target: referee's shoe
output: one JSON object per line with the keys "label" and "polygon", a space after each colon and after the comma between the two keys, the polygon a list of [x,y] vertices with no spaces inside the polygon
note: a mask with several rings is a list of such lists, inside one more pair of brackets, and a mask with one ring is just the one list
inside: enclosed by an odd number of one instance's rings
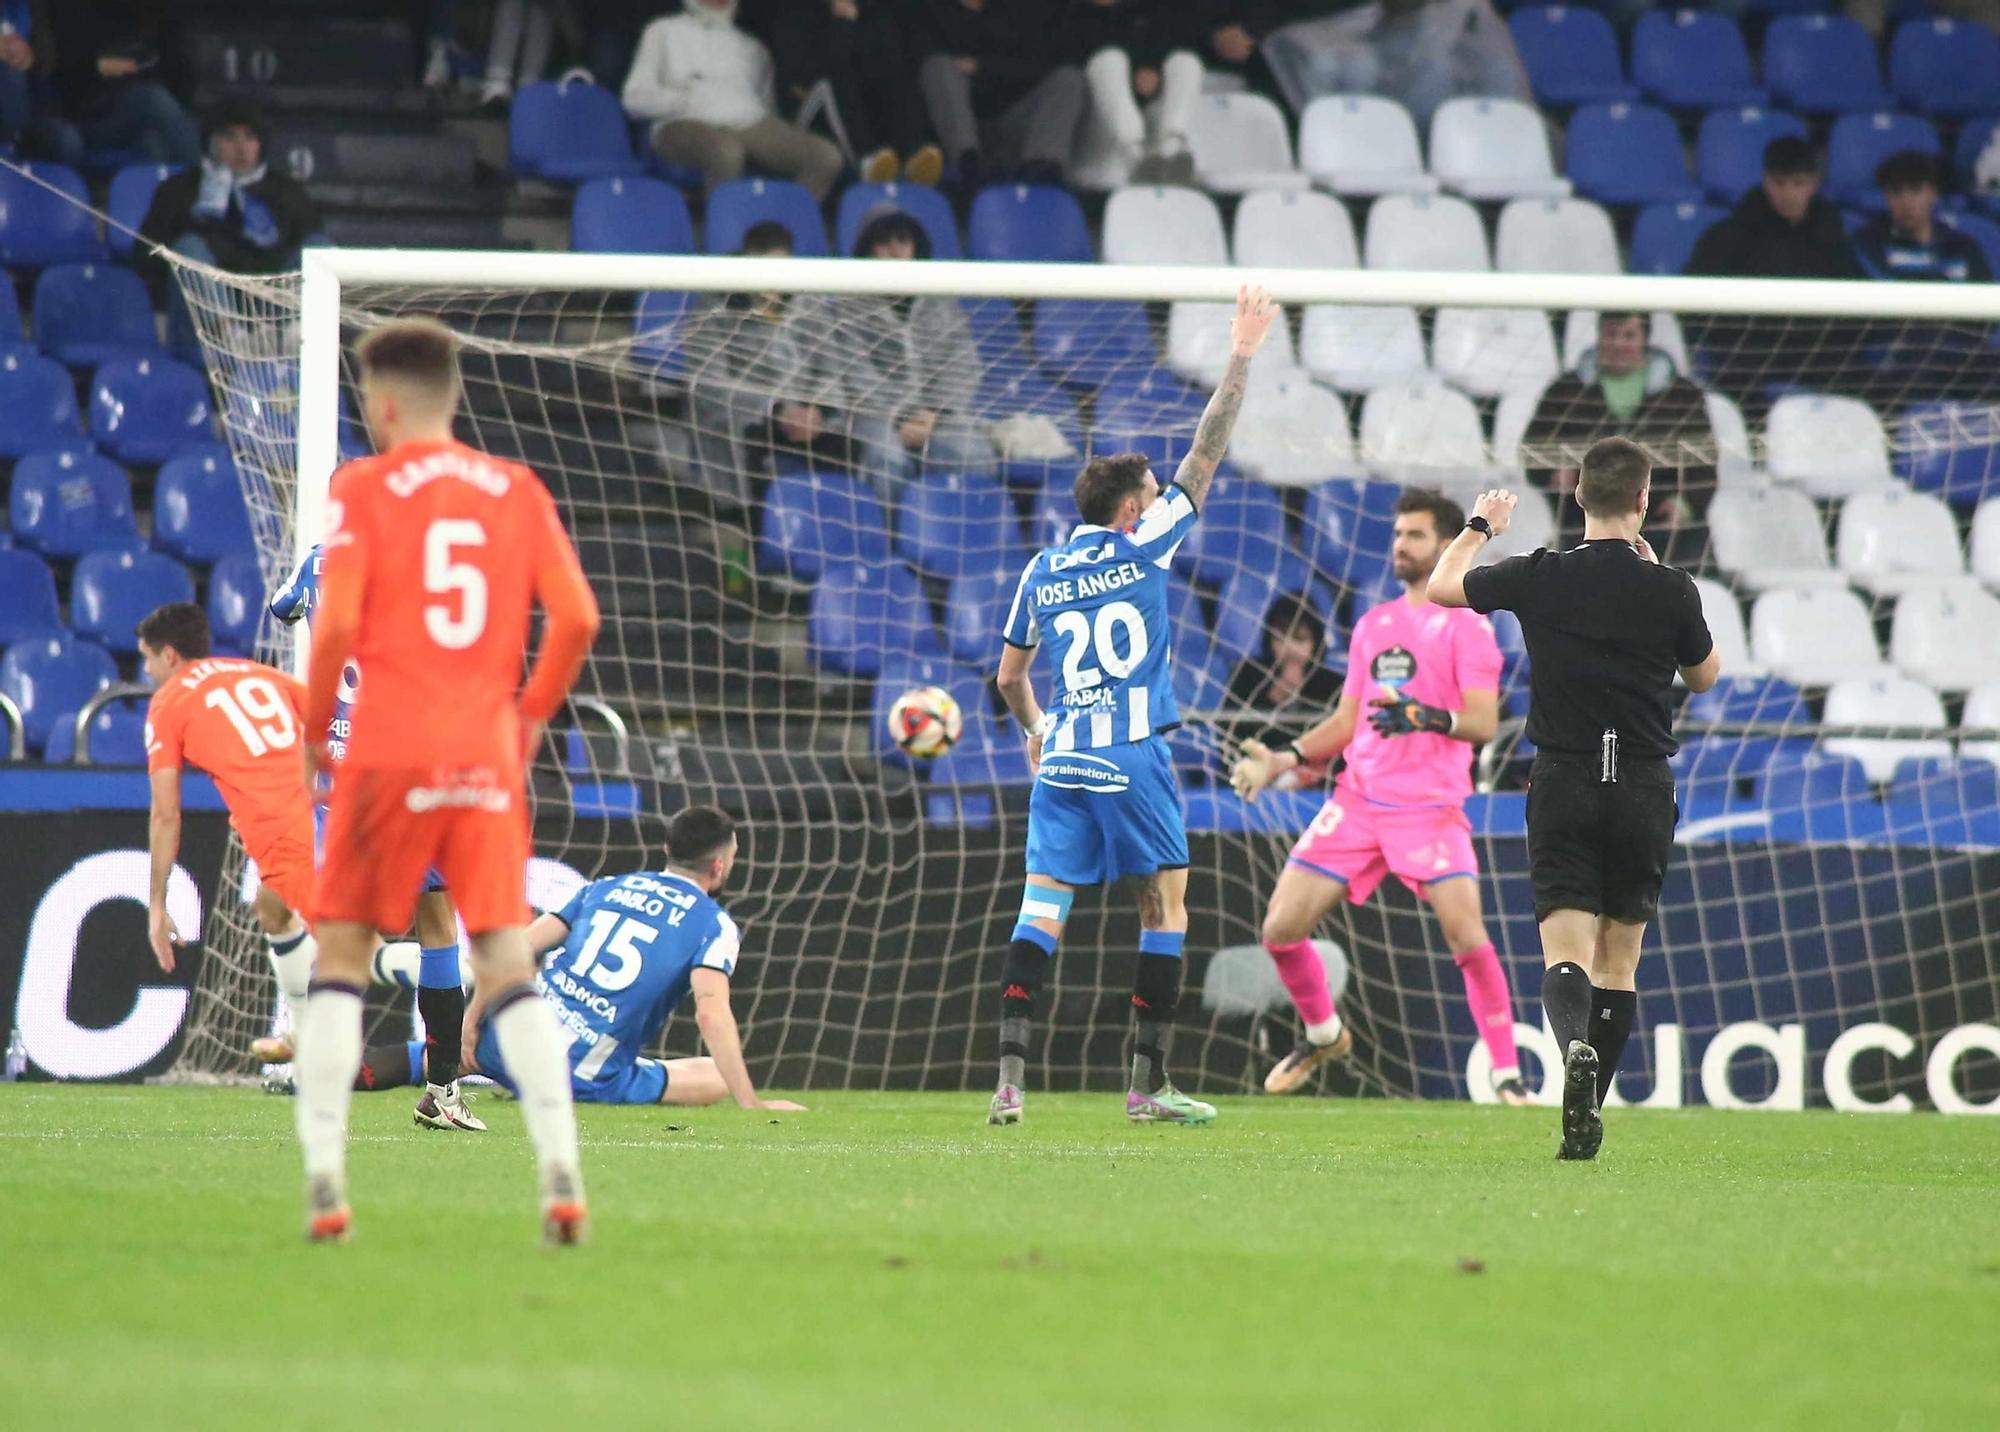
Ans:
{"label": "referee's shoe", "polygon": [[1557,1156],[1559,1160],[1593,1160],[1598,1152],[1603,1138],[1603,1126],[1597,1098],[1599,1056],[1589,1043],[1579,1040],[1572,1043],[1564,1061],[1562,1142]]}

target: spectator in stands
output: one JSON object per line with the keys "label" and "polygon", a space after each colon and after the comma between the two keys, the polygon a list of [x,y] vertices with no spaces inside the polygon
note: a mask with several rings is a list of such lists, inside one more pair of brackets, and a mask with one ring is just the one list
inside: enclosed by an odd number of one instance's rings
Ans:
{"label": "spectator in stands", "polygon": [[1132,183],[1192,185],[1196,174],[1187,133],[1203,84],[1203,64],[1190,46],[1199,41],[1182,0],[1073,0],[1068,21],[1075,56],[1084,66],[1094,117],[1113,138]]}
{"label": "spectator in stands", "polygon": [[834,108],[864,180],[880,184],[899,179],[934,187],[943,175],[943,153],[931,137],[904,24],[889,0],[776,0],[776,11],[765,27],[777,65],[780,93],[790,103],[800,103],[821,82],[830,88]]}
{"label": "spectator in stands", "polygon": [[1744,194],[1732,213],[1708,228],[1698,239],[1685,272],[1694,275],[1749,277],[1838,278],[1860,276],[1837,207],[1818,193],[1823,170],[1819,154],[1808,140],[1790,135],[1772,139],[1764,149],[1762,183]]}
{"label": "spectator in stands", "polygon": [[539,82],[545,77],[558,23],[562,23],[573,32],[567,37],[575,44],[574,17],[558,0],[497,0],[493,6],[484,79],[480,94],[481,105],[490,109],[504,109],[516,88]]}
{"label": "spectator in stands", "polygon": [[1922,151],[1903,151],[1886,158],[1877,168],[1874,178],[1884,197],[1888,211],[1868,221],[1852,238],[1862,270],[1875,279],[1989,282],[1992,276],[1981,247],[1969,236],[1937,221],[1940,178],[1937,158]]}
{"label": "spectator in stands", "polygon": [[1576,369],[1557,378],[1543,393],[1522,442],[1530,480],[1552,492],[1563,546],[1581,540],[1583,517],[1574,499],[1582,454],[1601,437],[1624,436],[1648,449],[1654,459],[1652,498],[1646,525],[1648,537],[1663,561],[1693,570],[1706,564],[1708,553],[1707,509],[1716,485],[1715,440],[1702,390],[1677,372],[1670,355],[1650,345],[1650,318],[1646,313],[1608,312],[1598,316],[1596,345],[1585,351]]}
{"label": "spectator in stands", "polygon": [[1236,743],[1255,738],[1272,747],[1281,747],[1327,716],[1338,702],[1343,682],[1341,675],[1325,665],[1326,623],[1302,595],[1281,593],[1267,610],[1260,652],[1241,661],[1232,674],[1224,704],[1234,713],[1225,735]]}
{"label": "spectator in stands", "polygon": [[1032,183],[1060,183],[1083,114],[1086,84],[1081,70],[1068,62],[1062,26],[1063,0],[937,0],[922,11],[926,26],[920,38],[922,88],[931,119],[947,156],[956,163],[961,185],[969,191],[994,178],[1009,177]]}
{"label": "spectator in stands", "polygon": [[775,112],[772,60],[764,45],[735,25],[736,0],[685,0],[684,12],[656,20],[645,29],[623,91],[623,105],[632,118],[652,122],[652,146],[666,162],[698,167],[709,187],[739,177],[747,163],[801,183],[817,200],[826,197],[845,165],[837,146],[779,118]]}
{"label": "spectator in stands", "polygon": [[13,144],[17,151],[73,164],[80,155],[81,143],[72,127],[63,122],[58,115],[53,77],[54,48],[49,39],[46,0],[12,0],[0,5],[0,142]]}
{"label": "spectator in stands", "polygon": [[1235,77],[1246,87],[1278,98],[1279,90],[1259,51],[1262,40],[1274,30],[1297,19],[1312,18],[1332,10],[1336,6],[1316,0],[1193,0],[1191,17],[1203,48],[1201,56],[1207,69]]}
{"label": "spectator in stands", "polygon": [[67,161],[93,150],[130,151],[149,162],[191,167],[201,162],[201,139],[193,119],[165,83],[166,59],[175,49],[162,17],[165,7],[147,0],[74,0],[51,9],[56,85],[67,127],[61,148]]}
{"label": "spectator in stands", "polygon": [[298,267],[300,248],[321,230],[320,213],[303,184],[266,165],[267,130],[261,112],[245,98],[232,95],[216,102],[204,124],[207,155],[198,164],[159,183],[140,232],[147,242],[230,272],[256,274],[281,272]]}

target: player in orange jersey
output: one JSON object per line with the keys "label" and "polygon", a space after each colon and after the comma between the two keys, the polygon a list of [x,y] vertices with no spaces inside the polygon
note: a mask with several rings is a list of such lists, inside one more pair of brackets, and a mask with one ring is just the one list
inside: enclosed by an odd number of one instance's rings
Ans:
{"label": "player in orange jersey", "polygon": [[[330,770],[323,742],[345,663],[355,660],[368,679],[333,783],[323,861],[313,898],[319,954],[296,1062],[297,1120],[308,1180],[308,1235],[316,1240],[345,1238],[349,1224],[344,1175],[347,1114],[362,1051],[362,1002],[376,930],[407,926],[428,868],[435,866],[451,890],[472,943],[475,978],[494,993],[485,1013],[513,1080],[538,1158],[545,1240],[564,1244],[580,1239],[587,1225],[564,1035],[535,987],[524,890],[529,841],[524,764],[573,683],[598,625],[597,607],[548,492],[531,471],[458,444],[450,432],[461,394],[455,338],[430,320],[401,320],[375,328],[357,346],[364,414],[379,455],[347,464],[333,475],[305,717],[308,786]],[[541,652],[524,685],[520,673],[534,602],[545,612]]]}

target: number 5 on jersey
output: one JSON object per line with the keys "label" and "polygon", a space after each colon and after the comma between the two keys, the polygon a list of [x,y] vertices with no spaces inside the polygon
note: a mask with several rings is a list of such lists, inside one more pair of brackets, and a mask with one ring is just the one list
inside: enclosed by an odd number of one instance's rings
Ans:
{"label": "number 5 on jersey", "polygon": [[489,605],[487,576],[475,563],[457,559],[459,549],[485,548],[488,539],[482,524],[474,519],[454,518],[434,520],[426,531],[424,543],[424,586],[427,593],[446,599],[424,605],[425,630],[438,645],[450,650],[463,650],[473,645],[485,630]]}

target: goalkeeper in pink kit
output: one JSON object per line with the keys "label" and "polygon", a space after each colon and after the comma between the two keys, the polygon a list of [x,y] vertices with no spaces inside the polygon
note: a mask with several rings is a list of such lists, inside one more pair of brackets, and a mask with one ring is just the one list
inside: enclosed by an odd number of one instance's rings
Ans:
{"label": "goalkeeper in pink kit", "polygon": [[1473,747],[1493,737],[1497,727],[1501,656],[1489,620],[1466,609],[1441,607],[1428,601],[1428,582],[1442,552],[1466,523],[1460,506],[1438,493],[1411,489],[1397,503],[1391,560],[1406,596],[1368,611],[1355,626],[1344,690],[1335,711],[1295,742],[1275,750],[1249,740],[1231,774],[1235,790],[1249,800],[1287,772],[1320,772],[1343,754],[1347,762],[1328,800],[1295,845],[1273,893],[1263,922],[1263,942],[1306,1026],[1304,1040],[1266,1077],[1266,1091],[1285,1094],[1303,1086],[1317,1068],[1350,1055],[1354,1038],[1338,1016],[1312,932],[1342,900],[1364,901],[1391,874],[1432,905],[1462,976],[1476,1027],[1491,1059],[1493,1091],[1504,1104],[1529,1102],[1518,1071],[1510,989],[1482,917],[1478,864],[1463,803],[1472,792]]}

